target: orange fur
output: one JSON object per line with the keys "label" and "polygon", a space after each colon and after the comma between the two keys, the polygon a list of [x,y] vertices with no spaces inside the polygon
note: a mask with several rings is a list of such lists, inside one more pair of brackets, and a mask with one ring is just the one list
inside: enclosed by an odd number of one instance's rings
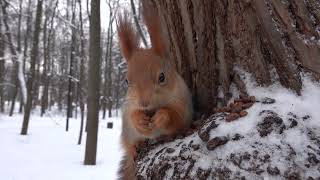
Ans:
{"label": "orange fur", "polygon": [[131,58],[132,53],[138,49],[139,49],[139,43],[140,43],[138,34],[137,33],[133,28],[131,25],[128,13],[127,11],[124,11],[123,14],[119,14],[117,24],[117,28],[121,50],[123,55],[127,60]]}
{"label": "orange fur", "polygon": [[142,12],[144,21],[147,27],[152,45],[152,49],[160,56],[165,57],[166,53],[165,43],[163,38],[163,34],[161,30],[162,29],[160,25],[160,18],[157,9],[152,5],[150,0],[143,0],[142,3]]}
{"label": "orange fur", "polygon": [[165,108],[160,108],[152,118],[152,120],[154,123],[156,128],[161,129],[165,132],[162,132],[167,135],[171,135],[176,133],[181,130],[185,127],[185,125],[183,121],[183,117],[180,116],[178,112],[176,112],[177,109],[170,108],[164,107]]}
{"label": "orange fur", "polygon": [[143,111],[139,110],[135,110],[131,113],[131,117],[133,125],[137,130],[140,133],[146,136],[150,136],[148,135],[152,134],[152,127],[150,127],[151,125],[150,117],[147,116]]}
{"label": "orange fur", "polygon": [[121,51],[128,65],[127,78],[129,83],[125,102],[123,106],[122,115],[122,131],[121,136],[122,144],[125,150],[125,157],[120,170],[121,179],[127,180],[135,180],[135,167],[134,160],[136,156],[136,147],[139,141],[149,138],[155,138],[161,135],[171,135],[178,132],[190,124],[192,116],[192,106],[190,93],[183,79],[177,72],[172,63],[166,56],[166,48],[161,30],[159,17],[156,10],[152,7],[148,8],[148,1],[143,0],[143,16],[150,35],[152,46],[150,49],[141,49],[138,44],[139,39],[133,27],[132,27],[127,14],[120,15],[118,21],[118,31]]}

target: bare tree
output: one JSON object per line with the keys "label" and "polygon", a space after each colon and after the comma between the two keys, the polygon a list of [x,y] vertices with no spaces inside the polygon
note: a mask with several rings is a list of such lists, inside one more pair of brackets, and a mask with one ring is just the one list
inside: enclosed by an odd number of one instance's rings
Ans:
{"label": "bare tree", "polygon": [[[45,113],[48,107],[49,86],[50,80],[48,75],[50,71],[50,47],[52,39],[52,32],[54,21],[56,10],[58,6],[58,0],[55,3],[54,9],[53,9],[52,13],[50,13],[50,9],[48,9],[52,7],[52,4],[49,4],[45,11],[45,19],[43,31],[43,60],[44,58],[43,67],[42,80],[43,86],[43,90],[41,100],[41,117]],[[48,28],[49,24],[51,26]],[[53,2],[52,0],[51,3]]]}
{"label": "bare tree", "polygon": [[78,144],[81,144],[83,131],[84,121],[85,99],[84,101],[84,88],[87,87],[83,84],[85,84],[84,70],[85,72],[85,56],[86,58],[85,52],[85,48],[83,26],[83,22],[82,11],[81,0],[78,0],[79,8],[79,12],[80,30],[80,70],[79,87],[78,85],[79,91],[78,89],[79,95],[80,110],[81,118],[79,136],[78,140]]}
{"label": "bare tree", "polygon": [[113,27],[112,28],[119,6],[119,1],[117,0],[118,1],[109,0],[107,2],[109,9],[109,17],[110,17],[108,26],[107,35],[107,43],[105,57],[105,66],[104,77],[103,98],[102,104],[103,114],[103,119],[105,119],[106,112],[106,108],[108,108],[108,116],[111,117],[112,115],[112,107],[113,103],[112,94],[112,81],[113,83],[112,76],[113,71],[112,56],[113,36],[114,36]]}
{"label": "bare tree", "polygon": [[[73,109],[73,101],[74,93],[73,95],[74,90],[73,85],[74,66],[75,52],[76,34],[76,32],[75,28],[72,27],[71,43],[70,50],[70,58],[69,67],[68,82],[68,86],[67,105],[67,110],[66,127],[66,131],[68,131],[69,127],[69,118],[72,117]],[[75,22],[75,4],[74,0],[72,0],[72,6],[71,4],[72,10],[72,18],[71,22],[74,26]]]}
{"label": "bare tree", "polygon": [[[1,59],[2,58],[4,58],[5,45],[4,40],[4,36],[2,28],[2,21],[0,18],[0,108],[0,112],[4,112],[4,101],[5,103],[4,96],[4,87],[3,83],[5,79],[4,77],[5,75],[4,71],[5,69],[5,63],[4,59]],[[3,15],[2,10],[1,9],[0,14],[2,17]]]}
{"label": "bare tree", "polygon": [[91,0],[91,7],[90,30],[90,37],[89,60],[89,71],[88,76],[89,74],[88,83],[88,107],[87,118],[88,124],[86,145],[84,165],[96,165],[97,142],[99,117],[99,101],[100,95],[99,97],[100,83],[100,65],[101,55],[100,38],[101,34],[100,19],[100,0]]}
{"label": "bare tree", "polygon": [[[11,75],[11,80],[15,86],[13,87],[11,95],[11,106],[9,114],[9,116],[12,116],[14,111],[16,99],[18,92],[19,85],[18,74],[18,68],[19,62],[15,61],[18,60],[13,58],[14,62],[13,61],[14,65]],[[19,54],[21,50],[21,26],[22,8],[22,0],[20,0],[19,3],[18,25],[17,34],[17,48],[16,48],[11,49],[11,53],[16,55],[15,56],[19,55],[17,53],[12,51],[17,51],[14,49],[18,49],[17,50]],[[11,36],[9,39],[8,37],[9,43],[12,45],[10,46],[14,46],[12,40]],[[4,21],[8,21],[8,17],[5,17]],[[9,26],[5,26],[8,27],[6,30],[10,30]],[[11,31],[7,32],[8,35],[10,32],[10,37],[11,35]],[[8,2],[4,2],[4,6],[8,6],[5,4]],[[5,12],[6,10],[7,9],[2,10]],[[7,14],[6,16],[8,16]]]}
{"label": "bare tree", "polygon": [[41,27],[42,7],[43,0],[38,0],[37,3],[36,17],[34,29],[33,42],[31,54],[30,73],[27,84],[27,99],[25,107],[23,122],[21,131],[21,135],[26,135],[28,131],[28,126],[32,107],[33,91],[33,81],[35,77],[35,67],[36,61],[38,57],[38,53],[39,39]]}
{"label": "bare tree", "polygon": [[21,49],[21,47],[16,48],[13,42],[13,40],[10,27],[8,23],[8,15],[7,10],[8,2],[4,1],[5,2],[0,1],[0,2],[2,9],[3,16],[3,20],[5,27],[7,40],[12,58],[12,61],[14,65],[14,67],[11,74],[11,78],[14,84],[12,101],[9,115],[12,116],[14,108],[15,100],[17,93],[17,89],[20,84],[21,96],[22,94],[22,100],[21,102],[23,105],[26,99],[26,93],[24,76],[22,70],[22,54],[20,53]]}
{"label": "bare tree", "polygon": [[107,91],[108,109],[108,117],[111,117],[112,115],[113,96],[112,93],[113,86],[112,85],[112,74],[113,70],[112,55],[113,36],[113,32],[112,23],[110,24],[109,39],[109,49],[108,51],[109,53],[105,55],[108,57],[108,67],[107,71],[108,75],[106,80],[107,80]]}
{"label": "bare tree", "polygon": [[[27,14],[26,27],[26,31],[24,37],[23,50],[22,54],[23,52],[22,68],[23,74],[25,74],[25,70],[27,55],[28,50],[29,46],[29,41],[30,37],[29,35],[31,31],[31,22],[32,18],[31,5],[32,0],[29,0],[28,2],[28,6],[26,16]],[[19,113],[22,113],[23,109],[24,103],[21,102],[20,104]]]}

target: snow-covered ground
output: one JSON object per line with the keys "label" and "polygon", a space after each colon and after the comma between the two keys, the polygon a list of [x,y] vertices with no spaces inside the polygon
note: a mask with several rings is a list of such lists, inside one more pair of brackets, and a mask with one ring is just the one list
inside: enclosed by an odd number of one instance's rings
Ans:
{"label": "snow-covered ground", "polygon": [[[0,114],[0,180],[93,180],[109,180],[116,179],[116,174],[122,151],[119,144],[119,139],[121,124],[120,118],[113,118],[100,121],[98,140],[97,165],[93,166],[87,166],[83,165],[85,146],[85,134],[81,145],[77,145],[80,122],[80,118],[70,120],[70,128],[69,132],[65,132],[65,116],[55,112],[50,113],[44,117],[40,117],[37,110],[31,117],[27,136],[21,136],[20,133],[23,115],[15,114],[12,118],[5,114]],[[114,123],[113,129],[107,129],[106,124],[111,121]]]}

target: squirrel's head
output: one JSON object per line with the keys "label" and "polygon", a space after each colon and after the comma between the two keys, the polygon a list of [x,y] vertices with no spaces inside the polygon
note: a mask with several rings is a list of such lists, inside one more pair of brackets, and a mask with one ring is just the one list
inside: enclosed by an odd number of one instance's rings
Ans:
{"label": "squirrel's head", "polygon": [[150,36],[151,44],[151,48],[147,49],[140,48],[140,37],[133,27],[127,12],[125,12],[118,16],[117,27],[119,38],[120,46],[122,54],[126,61],[128,66],[126,82],[128,85],[127,100],[131,101],[142,109],[153,109],[165,105],[160,103],[164,103],[170,99],[170,93],[174,88],[176,80],[176,71],[174,67],[167,56],[165,43],[161,29],[159,16],[153,7],[148,5],[146,1],[143,1],[143,16]]}

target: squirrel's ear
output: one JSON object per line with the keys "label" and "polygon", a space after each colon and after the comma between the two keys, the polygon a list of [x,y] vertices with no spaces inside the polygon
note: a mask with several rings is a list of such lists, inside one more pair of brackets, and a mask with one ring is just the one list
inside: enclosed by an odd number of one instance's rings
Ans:
{"label": "squirrel's ear", "polygon": [[159,56],[165,57],[166,55],[166,49],[165,42],[163,36],[163,34],[160,23],[160,18],[158,12],[156,8],[150,1],[151,0],[142,0],[142,12],[144,20],[145,23],[149,33],[151,42],[152,48]]}
{"label": "squirrel's ear", "polygon": [[127,61],[130,59],[134,51],[138,50],[139,48],[139,37],[137,33],[132,26],[131,22],[130,21],[129,16],[127,11],[123,11],[125,12],[119,14],[117,20],[117,28],[119,39],[120,47],[122,54],[126,60]]}

